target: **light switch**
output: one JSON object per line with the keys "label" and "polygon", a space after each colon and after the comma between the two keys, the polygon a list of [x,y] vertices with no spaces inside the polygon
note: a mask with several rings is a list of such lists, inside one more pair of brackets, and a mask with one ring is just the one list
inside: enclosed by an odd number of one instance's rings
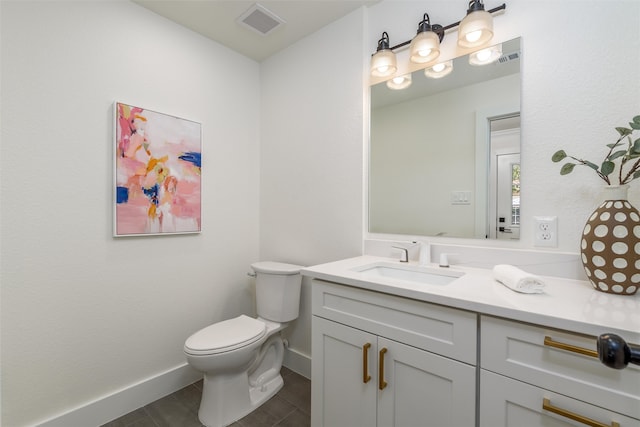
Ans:
{"label": "light switch", "polygon": [[452,191],[451,196],[451,204],[456,205],[470,205],[471,203],[471,191]]}

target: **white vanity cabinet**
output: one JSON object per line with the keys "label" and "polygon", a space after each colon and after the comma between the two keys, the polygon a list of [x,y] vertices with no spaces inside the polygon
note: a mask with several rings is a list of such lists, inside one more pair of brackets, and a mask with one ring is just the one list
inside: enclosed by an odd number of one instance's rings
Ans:
{"label": "white vanity cabinet", "polygon": [[312,427],[430,426],[475,427],[476,402],[477,314],[469,312],[332,283],[315,280],[312,289]]}
{"label": "white vanity cabinet", "polygon": [[596,338],[564,331],[482,315],[481,319],[480,384],[480,427],[535,426],[556,426],[640,427],[640,369],[632,364],[623,370],[610,369],[600,363],[596,351]]}
{"label": "white vanity cabinet", "polygon": [[[637,297],[601,294],[585,282],[549,277],[543,294],[530,295],[513,292],[496,281],[490,270],[456,267],[464,275],[445,286],[364,274],[362,268],[380,263],[392,264],[388,258],[365,255],[307,268],[302,273],[314,279],[312,290],[312,423],[313,427],[394,426],[550,427],[555,426],[640,427],[640,366],[630,364],[623,370],[612,369],[599,362],[596,350],[596,336],[605,333],[617,334],[634,344],[640,344],[640,304]],[[388,383],[381,390],[380,381]]]}

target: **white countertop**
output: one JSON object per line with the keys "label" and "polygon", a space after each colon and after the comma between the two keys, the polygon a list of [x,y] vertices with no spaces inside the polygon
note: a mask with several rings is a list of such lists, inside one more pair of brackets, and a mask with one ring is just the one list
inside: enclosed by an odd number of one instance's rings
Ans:
{"label": "white countertop", "polygon": [[[417,265],[417,262],[401,263],[396,259],[373,256],[362,256],[304,268],[302,274],[309,277],[360,288],[481,313],[596,336],[606,332],[618,334],[629,343],[640,344],[640,293],[632,296],[622,296],[596,291],[589,282],[542,276],[545,283],[544,294],[525,294],[514,292],[494,279],[491,270],[452,265],[448,270],[464,272],[465,275],[446,285],[430,285],[389,278],[369,276],[352,269],[377,262],[389,262],[401,265]],[[439,268],[437,264],[431,264],[435,268]]]}

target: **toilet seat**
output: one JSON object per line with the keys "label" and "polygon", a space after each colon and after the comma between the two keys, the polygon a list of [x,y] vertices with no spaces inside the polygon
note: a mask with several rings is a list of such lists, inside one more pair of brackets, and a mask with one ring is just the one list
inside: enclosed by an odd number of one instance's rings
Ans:
{"label": "toilet seat", "polygon": [[263,322],[245,315],[240,315],[238,317],[213,324],[195,333],[186,340],[184,348],[185,352],[192,355],[209,355],[227,352],[244,347],[261,339],[266,333],[267,325]]}

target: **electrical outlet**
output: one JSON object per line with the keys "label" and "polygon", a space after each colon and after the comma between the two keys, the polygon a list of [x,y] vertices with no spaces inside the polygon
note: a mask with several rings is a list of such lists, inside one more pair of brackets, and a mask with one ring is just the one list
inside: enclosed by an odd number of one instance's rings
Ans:
{"label": "electrical outlet", "polygon": [[557,231],[557,216],[536,216],[534,219],[534,246],[541,247],[558,247]]}

